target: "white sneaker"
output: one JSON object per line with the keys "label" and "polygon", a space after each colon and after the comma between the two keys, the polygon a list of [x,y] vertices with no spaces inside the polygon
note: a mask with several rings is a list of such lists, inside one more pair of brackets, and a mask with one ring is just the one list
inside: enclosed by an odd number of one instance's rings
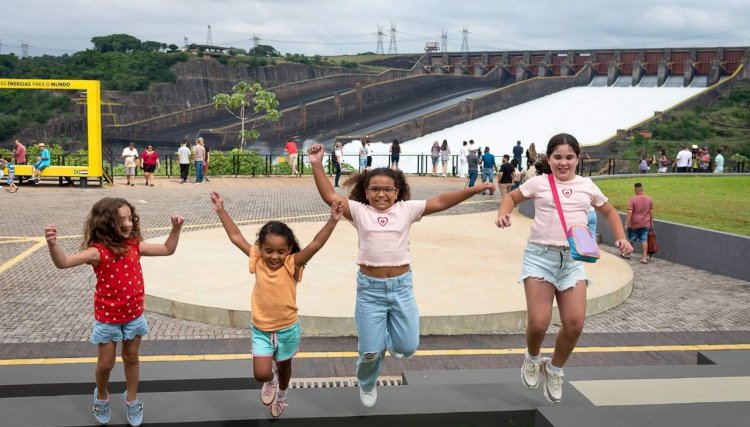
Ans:
{"label": "white sneaker", "polygon": [[377,387],[373,387],[373,389],[369,391],[365,391],[361,388],[359,389],[360,395],[360,399],[363,406],[368,408],[372,407],[376,404],[377,400]]}
{"label": "white sneaker", "polygon": [[398,360],[402,360],[406,358],[405,357],[404,354],[400,353],[398,353],[390,349],[388,349],[388,352],[390,356]]}
{"label": "white sneaker", "polygon": [[525,387],[529,389],[535,389],[538,387],[540,378],[540,369],[542,362],[534,362],[528,358],[524,356],[524,362],[521,371],[522,375],[521,376],[522,382]]}
{"label": "white sneaker", "polygon": [[546,357],[542,359],[542,374],[544,377],[544,395],[547,401],[551,403],[560,403],[562,396],[562,387],[564,374],[562,373],[557,374],[550,371],[548,366],[551,362],[551,359]]}

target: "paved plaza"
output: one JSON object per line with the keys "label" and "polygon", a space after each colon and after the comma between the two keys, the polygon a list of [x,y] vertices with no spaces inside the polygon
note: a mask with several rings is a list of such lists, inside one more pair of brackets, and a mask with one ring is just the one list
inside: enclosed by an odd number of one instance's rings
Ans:
{"label": "paved plaza", "polygon": [[[162,236],[168,231],[170,213],[182,214],[186,219],[183,234],[220,227],[207,195],[211,189],[224,194],[226,207],[235,221],[248,225],[278,218],[290,223],[320,221],[330,210],[319,198],[311,177],[233,178],[212,178],[209,183],[179,185],[176,179],[158,179],[155,187],[145,187],[140,176],[138,187],[125,187],[119,180],[110,188],[63,187],[50,183],[35,187],[24,186],[15,194],[0,192],[2,215],[0,222],[0,344],[0,359],[94,356],[94,349],[87,343],[91,327],[93,283],[88,265],[60,271],[52,265],[43,236],[44,224],[57,224],[63,250],[68,253],[78,250],[83,222],[92,204],[103,196],[125,197],[137,207],[146,239]],[[580,346],[647,346],[641,351],[582,352],[574,354],[570,365],[645,364],[695,363],[695,345],[750,344],[750,283],[655,259],[646,266],[630,260],[634,276],[634,291],[620,306],[588,318]],[[173,319],[162,315],[146,313],[152,329],[141,348],[144,355],[249,353],[248,330]],[[445,354],[419,355],[406,363],[409,369],[433,368],[444,369],[517,366],[519,355],[454,355],[451,350],[471,348],[478,349],[524,348],[523,329],[522,324],[496,335],[423,336],[421,350],[445,350]],[[355,359],[346,355],[339,358],[305,359],[296,362],[295,377],[353,376]],[[413,198],[427,198],[447,190],[462,188],[466,181],[455,178],[409,177]],[[462,222],[467,215],[497,210],[497,196],[478,196],[441,214]],[[304,338],[302,351],[356,351],[354,337]],[[493,224],[476,223],[476,233],[497,233],[497,244],[502,244],[503,235]],[[405,364],[390,361],[383,366],[385,375],[399,375]],[[212,269],[212,265],[198,254],[189,268]],[[444,258],[477,256],[471,253],[450,253],[447,246]],[[517,276],[520,265],[507,265],[508,275]],[[661,350],[664,345],[686,346],[675,350]],[[227,251],[235,251],[227,239]],[[145,276],[147,292],[150,278]]]}

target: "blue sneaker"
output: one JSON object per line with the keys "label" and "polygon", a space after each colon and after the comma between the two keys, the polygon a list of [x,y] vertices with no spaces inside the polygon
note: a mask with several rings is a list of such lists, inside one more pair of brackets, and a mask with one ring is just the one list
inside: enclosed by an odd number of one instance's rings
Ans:
{"label": "blue sneaker", "polygon": [[127,402],[127,391],[125,391],[124,395],[126,403],[127,418],[129,425],[133,427],[137,427],[141,425],[143,421],[144,409],[142,401],[137,399],[133,402]]}
{"label": "blue sneaker", "polygon": [[99,400],[97,399],[98,391],[95,387],[93,398],[93,408],[92,406],[93,413],[98,423],[103,424],[109,423],[111,414],[110,409],[110,403],[109,399],[105,401]]}

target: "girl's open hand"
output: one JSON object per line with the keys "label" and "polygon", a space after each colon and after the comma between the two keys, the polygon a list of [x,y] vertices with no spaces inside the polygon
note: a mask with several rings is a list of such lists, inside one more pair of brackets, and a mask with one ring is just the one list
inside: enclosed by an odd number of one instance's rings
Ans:
{"label": "girl's open hand", "polygon": [[335,200],[331,205],[331,218],[335,220],[335,221],[339,221],[342,217],[344,212],[343,203],[339,200]]}
{"label": "girl's open hand", "polygon": [[45,237],[48,243],[48,244],[52,244],[56,243],[57,232],[56,227],[57,226],[49,224],[45,226]]}
{"label": "girl's open hand", "polygon": [[223,198],[219,193],[215,191],[211,191],[209,194],[214,208],[217,212],[224,209],[224,202]]}
{"label": "girl's open hand", "polygon": [[181,228],[184,222],[184,218],[182,216],[178,215],[172,215],[171,218],[170,217],[173,228]]}
{"label": "girl's open hand", "polygon": [[315,144],[309,147],[307,151],[311,164],[322,164],[322,160],[324,155],[324,149],[323,145],[319,144]]}

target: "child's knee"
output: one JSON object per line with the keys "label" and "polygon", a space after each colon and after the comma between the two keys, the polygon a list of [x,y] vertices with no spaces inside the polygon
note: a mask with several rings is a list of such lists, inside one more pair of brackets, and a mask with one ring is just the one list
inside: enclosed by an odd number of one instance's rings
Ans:
{"label": "child's knee", "polygon": [[137,352],[133,353],[129,353],[123,352],[121,355],[122,360],[124,364],[129,365],[137,365],[139,362],[139,356]]}
{"label": "child's knee", "polygon": [[97,369],[101,371],[110,371],[114,368],[115,364],[115,359],[113,358],[99,358],[97,361]]}
{"label": "child's knee", "polygon": [[366,352],[362,354],[362,362],[365,363],[372,363],[376,362],[379,358],[381,353],[379,352]]}

